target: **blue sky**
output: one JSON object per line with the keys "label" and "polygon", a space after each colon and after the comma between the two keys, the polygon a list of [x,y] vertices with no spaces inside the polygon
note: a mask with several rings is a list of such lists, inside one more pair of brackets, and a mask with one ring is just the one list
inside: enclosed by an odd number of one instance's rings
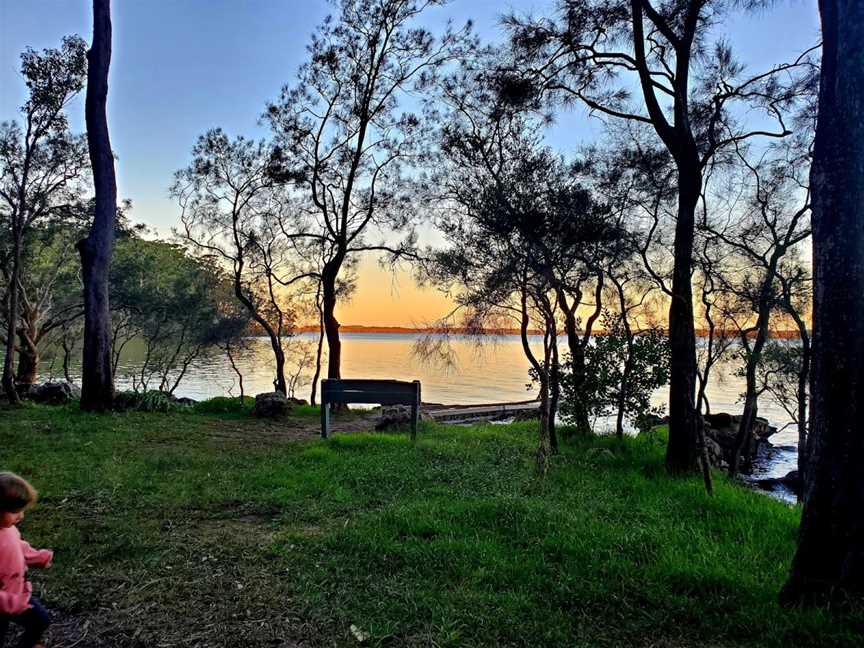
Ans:
{"label": "blue sky", "polygon": [[[315,26],[333,7],[323,0],[116,0],[113,5],[114,45],[109,96],[109,114],[112,142],[119,159],[117,166],[120,195],[134,200],[133,219],[155,226],[165,235],[177,220],[177,209],[166,194],[173,172],[186,164],[195,137],[210,127],[221,126],[230,134],[265,135],[256,122],[267,101],[276,97],[282,85],[292,82],[296,69],[305,59],[305,46]],[[89,41],[91,34],[91,8],[88,0],[0,0],[0,120],[15,118],[26,91],[18,74],[19,54],[27,45],[37,49],[57,45],[64,34],[77,33]],[[761,14],[742,16],[721,26],[719,31],[732,40],[741,58],[757,70],[789,58],[818,39],[816,0],[779,0],[774,8]],[[449,16],[459,24],[471,17],[479,34],[488,41],[499,38],[498,16],[507,10],[543,12],[551,3],[538,0],[517,0],[507,3],[490,0],[457,0],[429,14],[430,27],[440,27]],[[573,148],[596,132],[580,113],[562,117],[550,133],[550,140],[565,150]],[[83,93],[69,112],[73,129],[84,131]]]}

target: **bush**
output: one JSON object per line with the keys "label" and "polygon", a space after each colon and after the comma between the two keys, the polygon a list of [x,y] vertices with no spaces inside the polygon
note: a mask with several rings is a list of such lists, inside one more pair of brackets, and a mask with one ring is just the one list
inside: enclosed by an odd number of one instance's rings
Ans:
{"label": "bush", "polygon": [[166,413],[175,411],[180,408],[173,396],[165,392],[153,390],[145,392],[123,391],[115,393],[114,400],[114,410],[120,412],[133,411]]}
{"label": "bush", "polygon": [[236,397],[216,397],[193,404],[192,411],[198,414],[228,414],[249,413],[254,403],[254,399],[247,396],[242,401]]}

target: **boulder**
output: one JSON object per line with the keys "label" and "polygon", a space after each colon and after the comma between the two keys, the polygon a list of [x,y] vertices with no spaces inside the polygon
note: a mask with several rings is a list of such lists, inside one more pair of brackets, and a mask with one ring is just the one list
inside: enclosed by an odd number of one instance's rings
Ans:
{"label": "boulder", "polygon": [[305,406],[309,404],[307,400],[293,397],[289,397],[288,400],[291,405],[296,406]]}
{"label": "boulder", "polygon": [[[397,428],[406,428],[411,426],[412,420],[412,410],[411,406],[403,405],[390,405],[381,408],[381,414],[379,419],[374,428],[379,431]],[[431,420],[430,416],[424,413],[421,408],[419,419],[421,421]]]}
{"label": "boulder", "polygon": [[81,389],[77,386],[71,383],[64,381],[51,382],[50,381],[42,384],[32,385],[27,392],[27,397],[31,400],[38,403],[53,405],[59,405],[64,404],[71,400],[80,399],[81,393]]}
{"label": "boulder", "polygon": [[269,392],[259,394],[255,396],[255,402],[252,411],[253,415],[260,418],[275,418],[283,416],[289,413],[292,407],[288,399],[280,392]]}
{"label": "boulder", "polygon": [[174,402],[178,404],[178,405],[189,406],[195,405],[198,402],[194,399],[185,397],[174,398]]}

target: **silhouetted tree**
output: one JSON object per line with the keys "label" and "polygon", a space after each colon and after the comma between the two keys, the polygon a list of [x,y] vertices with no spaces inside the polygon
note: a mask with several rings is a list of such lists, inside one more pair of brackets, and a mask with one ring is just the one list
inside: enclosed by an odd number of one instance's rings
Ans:
{"label": "silhouetted tree", "polygon": [[864,120],[860,119],[864,98],[864,4],[855,0],[821,1],[820,5],[823,42],[818,118],[811,171],[813,266],[813,361],[811,369],[811,412],[803,512],[797,548],[789,580],[781,593],[781,601],[790,605],[842,601],[845,597],[864,595],[864,472],[860,467],[864,452],[864,309],[864,156]]}
{"label": "silhouetted tree", "polygon": [[[748,78],[742,78],[743,66],[735,61],[727,43],[719,38],[712,43],[708,32],[735,3],[727,0],[678,0],[655,5],[649,0],[562,0],[558,20],[508,20],[518,62],[508,94],[513,102],[529,103],[541,95],[565,103],[580,102],[595,114],[648,126],[662,142],[673,163],[676,201],[669,326],[672,354],[669,398],[670,427],[666,466],[674,473],[695,467],[699,437],[695,402],[696,362],[692,275],[697,204],[701,196],[704,170],[728,145],[757,137],[785,137],[788,133],[783,112],[798,94],[798,82],[780,83],[781,75],[792,73],[806,62],[804,58]],[[773,131],[762,126],[747,129],[736,122],[729,107],[738,100],[760,109],[777,124]],[[645,110],[630,105],[630,83],[638,87]]]}
{"label": "silhouetted tree", "polygon": [[69,133],[65,107],[84,85],[86,44],[78,36],[64,38],[60,49],[49,49],[39,52],[27,49],[22,56],[21,71],[29,91],[29,98],[21,109],[23,126],[15,122],[3,122],[0,127],[0,217],[4,222],[2,261],[6,280],[5,301],[5,353],[2,382],[6,396],[12,402],[18,402],[14,371],[15,350],[20,311],[20,288],[22,281],[22,259],[27,231],[35,224],[55,214],[66,205],[79,199],[83,186],[77,182],[86,167],[86,146],[81,138]]}
{"label": "silhouetted tree", "polygon": [[112,47],[112,31],[109,0],[93,0],[93,42],[87,53],[87,89],[85,107],[88,143],[95,193],[94,217],[88,236],[77,243],[81,258],[84,293],[84,339],[82,361],[82,393],[80,403],[82,410],[103,411],[111,408],[114,394],[111,347],[111,325],[109,295],[109,274],[117,212],[117,194],[113,152],[110,143],[106,110],[109,71]]}
{"label": "silhouetted tree", "polygon": [[288,390],[285,372],[285,343],[293,335],[295,315],[286,292],[308,279],[317,279],[317,274],[298,266],[292,243],[294,234],[284,228],[286,214],[293,209],[284,182],[274,180],[271,149],[262,142],[258,143],[239,137],[232,141],[217,128],[200,137],[193,148],[193,161],[187,168],[177,172],[171,192],[182,208],[180,238],[197,253],[212,256],[229,266],[236,297],[269,338],[275,361],[275,389],[286,395]]}
{"label": "silhouetted tree", "polygon": [[739,188],[736,198],[726,202],[726,209],[706,210],[700,225],[722,245],[722,252],[728,260],[726,271],[719,277],[723,291],[733,296],[731,302],[739,306],[740,315],[732,318],[736,321],[744,364],[745,391],[743,412],[728,473],[733,477],[738,473],[740,455],[750,457],[749,446],[758,409],[758,388],[757,374],[765,345],[769,339],[771,316],[783,307],[781,277],[782,270],[791,267],[783,263],[810,234],[809,215],[809,194],[804,176],[810,164],[807,153],[797,155],[794,148],[790,151],[781,151],[779,156],[752,163],[739,148],[733,161],[730,184]]}
{"label": "silhouetted tree", "polygon": [[415,24],[426,9],[443,3],[439,0],[340,0],[337,19],[328,19],[319,27],[310,44],[311,60],[301,68],[297,86],[284,88],[278,101],[268,106],[267,115],[287,164],[302,171],[315,219],[314,235],[325,245],[321,274],[323,319],[328,348],[328,378],[340,378],[341,346],[336,309],[341,271],[353,256],[369,251],[387,252],[396,260],[411,255],[416,240],[411,230],[402,244],[371,243],[367,239],[371,228],[393,233],[408,229],[414,212],[410,178],[403,172],[405,163],[419,164],[431,142],[420,119],[412,113],[399,113],[399,104],[405,95],[426,90],[442,68],[459,55],[466,32],[447,31],[437,41],[428,30]]}
{"label": "silhouetted tree", "polygon": [[[539,144],[539,132],[517,116],[507,117],[493,113],[466,113],[459,109],[443,132],[443,167],[435,181],[441,192],[442,210],[436,224],[445,237],[449,247],[432,255],[433,262],[427,267],[428,277],[441,288],[454,289],[454,301],[468,313],[468,328],[481,328],[499,317],[512,318],[519,326],[524,354],[532,366],[532,378],[539,384],[541,409],[538,463],[542,469],[557,446],[554,421],[560,393],[561,360],[557,340],[562,291],[570,298],[596,271],[594,263],[606,258],[622,239],[620,227],[605,204],[595,199],[590,188],[579,183],[575,169]],[[530,345],[529,330],[538,328],[542,335],[542,356]]]}

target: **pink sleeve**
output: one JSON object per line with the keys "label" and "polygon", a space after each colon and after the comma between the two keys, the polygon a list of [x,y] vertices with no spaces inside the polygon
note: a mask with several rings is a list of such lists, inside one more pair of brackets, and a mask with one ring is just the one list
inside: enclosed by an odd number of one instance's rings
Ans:
{"label": "pink sleeve", "polygon": [[53,551],[48,549],[36,550],[24,540],[21,540],[22,550],[27,566],[44,567],[50,567],[53,560]]}
{"label": "pink sleeve", "polygon": [[[22,613],[28,609],[31,596],[32,587],[30,583],[26,581],[23,584],[23,590],[20,594],[13,591],[8,591],[7,587],[12,581],[8,583],[4,583],[3,589],[0,589],[0,613],[7,615],[17,615]],[[12,590],[22,588],[14,588],[13,586]]]}

